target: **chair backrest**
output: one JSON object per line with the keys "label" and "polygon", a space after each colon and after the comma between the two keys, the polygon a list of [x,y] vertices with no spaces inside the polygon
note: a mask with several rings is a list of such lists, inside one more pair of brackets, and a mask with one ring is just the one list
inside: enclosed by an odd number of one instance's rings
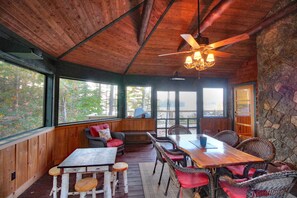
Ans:
{"label": "chair backrest", "polygon": [[171,126],[168,130],[168,135],[172,135],[185,134],[191,134],[191,133],[188,128],[185,127],[181,125],[175,125]]}
{"label": "chair backrest", "polygon": [[237,144],[236,148],[242,151],[261,158],[266,162],[263,164],[259,164],[255,166],[257,168],[266,169],[269,162],[271,162],[275,157],[275,148],[273,144],[269,141],[261,138],[255,137],[253,138],[247,139],[243,141],[238,145]]}
{"label": "chair backrest", "polygon": [[155,146],[164,157],[168,165],[169,169],[170,177],[171,179],[177,187],[180,187],[180,183],[177,176],[176,171],[185,172],[183,173],[192,174],[196,174],[203,173],[207,175],[209,180],[209,193],[210,193],[209,197],[213,198],[214,196],[214,189],[213,176],[208,169],[192,168],[183,167],[178,165],[172,161],[166,153],[164,149],[161,145],[160,143],[156,142]]}
{"label": "chair backrest", "polygon": [[169,169],[170,176],[175,185],[178,187],[180,186],[180,184],[177,177],[175,170],[175,168],[176,168],[180,167],[176,165],[167,155],[165,151],[160,144],[161,143],[156,143],[155,146],[156,150],[158,150],[159,151],[161,155],[163,155],[168,165]]}
{"label": "chair backrest", "polygon": [[229,130],[224,130],[220,132],[215,135],[214,138],[215,138],[221,141],[226,143],[231,146],[234,147],[239,143],[239,136],[235,131]]}
{"label": "chair backrest", "polygon": [[280,172],[263,175],[247,181],[245,185],[250,186],[247,193],[247,197],[274,197],[276,198],[287,197],[288,194],[290,190],[295,184],[297,180],[297,171],[282,171],[284,172]]}
{"label": "chair backrest", "polygon": [[155,137],[153,137],[148,131],[147,134],[150,138],[152,142],[156,152],[157,158],[160,162],[164,163],[164,162],[161,152],[157,149],[156,145],[157,141]]}

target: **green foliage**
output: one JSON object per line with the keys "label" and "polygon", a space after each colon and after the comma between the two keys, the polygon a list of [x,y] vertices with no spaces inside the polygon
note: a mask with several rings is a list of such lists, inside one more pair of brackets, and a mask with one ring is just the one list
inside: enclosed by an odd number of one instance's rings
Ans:
{"label": "green foliage", "polygon": [[[117,87],[113,85],[106,85],[97,83],[93,83],[82,81],[73,80],[65,79],[60,79],[59,105],[59,123],[74,122],[78,121],[87,120],[90,115],[102,117],[101,116],[115,115],[116,111],[114,112],[109,112],[110,108],[109,109],[110,104],[112,107],[117,106],[117,102],[116,95],[111,93],[111,88]],[[113,110],[113,108],[110,109]]]}
{"label": "green foliage", "polygon": [[127,88],[126,94],[127,108],[127,113],[128,117],[129,115],[133,116],[134,114],[134,110],[137,108],[141,107],[145,110],[143,111],[150,112],[151,110],[151,87],[144,87],[134,86],[130,86],[128,87]]}
{"label": "green foliage", "polygon": [[45,76],[39,73],[24,69],[5,62],[0,61],[0,106],[0,138],[7,137],[19,133],[33,129],[38,128],[43,126],[44,106],[44,88]]}

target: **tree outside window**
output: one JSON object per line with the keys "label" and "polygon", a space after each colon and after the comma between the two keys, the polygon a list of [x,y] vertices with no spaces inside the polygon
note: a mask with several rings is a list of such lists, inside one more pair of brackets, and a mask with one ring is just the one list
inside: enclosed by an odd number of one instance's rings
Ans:
{"label": "tree outside window", "polygon": [[39,128],[44,126],[44,119],[45,81],[45,75],[26,69],[17,66],[0,60],[0,120],[0,139],[25,132],[34,129]]}
{"label": "tree outside window", "polygon": [[146,113],[146,117],[151,115],[151,87],[130,86],[129,86],[127,86],[126,89],[126,114],[127,117],[134,117],[135,109],[142,108],[144,113]]}
{"label": "tree outside window", "polygon": [[81,121],[89,119],[103,118],[108,117],[117,117],[117,106],[118,98],[117,100],[118,91],[118,87],[115,85],[97,83],[82,81],[66,79],[61,78],[60,81],[59,104],[59,123],[63,123]]}

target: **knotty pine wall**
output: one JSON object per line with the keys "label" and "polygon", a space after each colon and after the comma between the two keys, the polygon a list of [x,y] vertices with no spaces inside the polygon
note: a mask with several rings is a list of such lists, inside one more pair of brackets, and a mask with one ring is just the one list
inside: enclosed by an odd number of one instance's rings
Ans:
{"label": "knotty pine wall", "polygon": [[88,141],[85,135],[84,130],[87,127],[100,124],[105,123],[109,124],[111,131],[115,132],[118,131],[122,131],[122,121],[123,120],[120,119],[116,120],[100,122],[86,123],[81,124],[77,124],[65,126],[56,127],[55,132],[55,138],[54,159],[54,164],[58,164],[62,162],[67,156],[77,148],[81,148],[88,147]]}
{"label": "knotty pine wall", "polygon": [[[54,128],[50,128],[41,132],[37,135],[34,135],[28,138],[21,139],[14,143],[8,143],[5,148],[4,146],[0,147],[0,197],[17,197],[23,192],[45,173],[53,164],[54,135]],[[14,171],[16,174],[16,178],[13,180],[11,180],[11,175]]]}
{"label": "knotty pine wall", "polygon": [[231,129],[231,119],[229,118],[202,118],[201,117],[200,122],[201,131],[206,134],[212,136],[219,132],[219,131]]}
{"label": "knotty pine wall", "polygon": [[[0,197],[17,197],[21,194],[36,181],[48,171],[51,167],[60,163],[74,150],[79,147],[87,147],[88,145],[87,139],[84,134],[84,129],[90,126],[104,123],[108,123],[112,131],[133,130],[145,131],[146,130],[155,130],[155,119],[119,119],[110,121],[76,124],[65,126],[54,127],[50,128],[24,139],[20,139],[15,142],[0,146]],[[11,181],[11,174],[16,171],[16,178]]]}

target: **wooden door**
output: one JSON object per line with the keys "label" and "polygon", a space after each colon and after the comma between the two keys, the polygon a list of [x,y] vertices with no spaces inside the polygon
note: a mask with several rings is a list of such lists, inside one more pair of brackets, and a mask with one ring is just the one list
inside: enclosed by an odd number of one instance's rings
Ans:
{"label": "wooden door", "polygon": [[252,137],[254,136],[255,124],[255,108],[254,85],[252,84],[250,85],[246,85],[238,86],[234,87],[234,128],[237,133],[241,135],[246,136]]}

